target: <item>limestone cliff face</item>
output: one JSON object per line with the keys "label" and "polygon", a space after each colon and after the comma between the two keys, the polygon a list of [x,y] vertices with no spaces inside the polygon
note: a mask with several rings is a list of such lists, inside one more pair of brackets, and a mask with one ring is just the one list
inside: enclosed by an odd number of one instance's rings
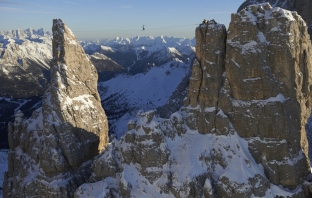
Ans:
{"label": "limestone cliff face", "polygon": [[[279,8],[272,8],[268,3],[256,6],[251,6],[232,16],[227,43],[226,72],[229,85],[229,92],[232,97],[230,104],[225,105],[229,108],[224,108],[234,126],[242,137],[249,138],[250,149],[256,161],[262,163],[266,171],[267,176],[272,183],[279,184],[289,188],[294,188],[303,181],[308,165],[304,160],[308,155],[308,147],[305,129],[305,125],[310,114],[311,87],[311,42],[307,33],[307,26],[297,13],[283,10]],[[275,142],[280,145],[276,152],[272,151],[269,145]],[[289,160],[294,165],[290,167]],[[273,142],[267,144],[268,139]]]}
{"label": "limestone cliff face", "polygon": [[[308,155],[308,146],[305,125],[310,114],[311,87],[311,44],[305,23],[297,13],[288,11],[278,8],[273,8],[268,4],[263,4],[256,6],[250,6],[237,14],[233,13],[227,36],[222,36],[224,40],[220,41],[209,33],[205,34],[221,46],[226,41],[226,47],[222,52],[226,54],[224,61],[205,61],[214,57],[214,54],[206,54],[201,51],[218,51],[212,44],[205,50],[201,50],[205,45],[201,40],[205,37],[202,33],[204,28],[208,30],[210,22],[202,27],[197,28],[196,33],[198,62],[195,62],[189,90],[189,99],[191,106],[201,105],[201,110],[194,110],[190,125],[205,133],[217,132],[221,135],[229,123],[219,120],[215,112],[222,110],[239,135],[247,139],[249,143],[249,149],[257,163],[262,163],[267,177],[271,183],[293,189],[303,182],[310,162],[305,159]],[[214,98],[217,102],[210,106],[203,106],[199,96],[207,90],[214,90],[210,87],[220,87],[203,98]],[[221,77],[221,72],[211,75],[211,73],[204,75],[200,73],[207,68],[207,63],[216,65],[215,70],[225,71],[225,78]],[[218,79],[206,85],[204,76],[214,76]],[[216,32],[219,28],[212,28]],[[279,149],[271,149],[276,147]]]}
{"label": "limestone cliff face", "polygon": [[[192,74],[190,81],[188,93],[188,97],[185,101],[185,107],[189,105],[196,110],[195,111],[191,110],[190,115],[189,124],[192,129],[197,129],[201,133],[208,133],[215,127],[216,123],[215,117],[217,110],[219,94],[223,81],[224,67],[226,40],[226,29],[224,25],[218,24],[213,20],[208,22],[205,24],[201,24],[196,30],[196,58],[193,65]],[[200,111],[195,107],[199,106]],[[195,118],[196,122],[192,122]]]}
{"label": "limestone cliff face", "polygon": [[311,44],[306,24],[297,13],[277,8],[272,8],[269,4],[250,6],[233,16],[227,33],[224,27],[212,20],[196,28],[196,60],[194,61],[187,98],[183,101],[186,105],[167,119],[158,118],[156,112],[139,113],[137,118],[128,123],[128,133],[119,141],[115,140],[93,163],[93,172],[90,178],[91,183],[84,184],[75,191],[75,197],[143,197],[147,195],[162,197],[275,197],[283,196],[294,197],[311,197],[311,183],[305,180],[309,170],[305,124],[310,114],[311,86]]}
{"label": "limestone cliff face", "polygon": [[269,2],[273,7],[278,7],[292,11],[297,11],[300,16],[304,19],[307,24],[309,33],[311,38],[312,38],[312,15],[311,11],[312,7],[312,2],[308,0],[247,0],[238,8],[238,12],[245,8],[245,7],[253,4]]}
{"label": "limestone cliff face", "polygon": [[[101,151],[108,142],[108,138],[107,134],[108,126],[106,115],[101,105],[99,95],[97,91],[97,82],[98,76],[95,68],[87,57],[82,48],[73,34],[61,20],[54,20],[52,29],[53,33],[53,58],[51,66],[51,84],[46,94],[43,104],[43,128],[45,146],[41,150],[40,164],[45,172],[50,173],[62,171],[69,167],[75,167],[94,156]],[[51,156],[58,160],[51,162]]]}
{"label": "limestone cliff face", "polygon": [[9,143],[10,147],[9,156],[9,170],[6,175],[4,183],[4,197],[71,197],[75,189],[84,182],[90,175],[90,160],[102,150],[108,144],[108,122],[104,111],[101,105],[99,95],[97,91],[97,82],[98,76],[95,68],[87,57],[74,35],[61,19],[55,19],[53,22],[53,59],[51,65],[51,82],[45,92],[42,108],[35,111],[30,119],[25,120],[21,111],[16,114],[15,122],[10,124],[9,129]]}
{"label": "limestone cliff face", "polygon": [[195,108],[199,104],[201,108],[210,107],[216,107],[218,99],[218,90],[220,90],[222,82],[222,75],[224,71],[225,45],[226,33],[226,29],[224,25],[218,24],[214,20],[206,22],[208,24],[202,24],[196,31],[196,56],[197,58],[193,66],[193,74],[191,78],[188,94],[190,97],[190,105]]}
{"label": "limestone cliff face", "polygon": [[288,11],[278,8],[272,8],[268,3],[254,6],[250,6],[236,14],[233,14],[229,28],[226,43],[225,74],[224,83],[218,99],[218,108],[223,111],[239,135],[247,139],[250,151],[257,163],[262,163],[266,176],[271,183],[293,189],[303,182],[310,163],[306,159],[308,155],[308,146],[305,125],[310,114],[311,102],[311,92],[310,87],[312,82],[311,69],[312,62],[311,55],[311,44],[305,23],[297,13]]}

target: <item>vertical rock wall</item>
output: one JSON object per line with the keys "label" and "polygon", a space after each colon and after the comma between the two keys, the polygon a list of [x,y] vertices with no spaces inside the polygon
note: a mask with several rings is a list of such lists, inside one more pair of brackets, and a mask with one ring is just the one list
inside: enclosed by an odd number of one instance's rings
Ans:
{"label": "vertical rock wall", "polygon": [[197,28],[196,33],[196,55],[197,59],[193,65],[193,71],[190,83],[188,92],[190,105],[195,108],[199,104],[201,108],[212,107],[216,107],[218,100],[218,90],[220,90],[222,83],[222,75],[224,71],[225,45],[226,33],[226,29],[224,25],[218,24],[213,20],[203,24]]}
{"label": "vertical rock wall", "polygon": [[225,94],[224,106],[219,106],[229,116],[230,120],[240,136],[249,139],[249,146],[255,160],[263,165],[267,176],[270,182],[292,189],[296,188],[298,184],[303,182],[310,162],[305,159],[308,155],[308,147],[305,129],[305,125],[310,114],[311,86],[312,81],[311,70],[312,63],[311,54],[311,43],[306,24],[298,14],[278,8],[273,8],[267,3],[254,6],[250,6],[236,14],[233,14],[228,32],[225,71],[229,86]]}
{"label": "vertical rock wall", "polygon": [[[193,116],[189,120],[189,127],[198,129],[200,133],[206,133],[215,128],[215,117],[217,113],[218,99],[223,80],[222,76],[225,70],[224,67],[226,39],[226,29],[224,25],[218,24],[213,20],[211,20],[204,24],[201,24],[196,30],[196,58],[192,67],[192,75],[190,81],[187,99],[185,101],[185,106],[189,105],[194,109],[188,109]],[[192,122],[193,118],[198,122]]]}
{"label": "vertical rock wall", "polygon": [[[233,13],[227,36],[226,45],[222,53],[226,54],[224,61],[211,61],[211,65],[215,64],[221,72],[225,68],[226,75],[221,89],[216,89],[205,96],[206,100],[212,99],[217,101],[216,111],[222,110],[239,135],[249,140],[249,149],[257,163],[261,163],[270,182],[276,185],[281,185],[287,188],[294,189],[304,181],[309,166],[308,153],[308,146],[305,129],[305,125],[310,114],[311,86],[312,81],[311,70],[312,63],[311,54],[311,43],[306,24],[298,14],[278,8],[272,8],[269,4],[250,6],[236,14]],[[190,115],[193,121],[195,116],[199,118],[193,125],[198,125],[198,131],[203,130],[207,133],[220,131],[224,126],[226,119],[214,127],[210,124],[217,122],[218,116],[208,119],[200,119],[201,115],[206,118],[207,107],[200,104],[204,103],[196,96],[203,94],[217,83],[222,82],[220,73],[214,76],[217,80],[206,84],[204,78],[200,78],[202,74],[202,68],[206,68],[207,61],[215,56],[204,52],[211,50],[218,52],[214,46],[223,42],[208,34],[202,35],[202,27],[196,28],[197,52],[198,61],[194,63],[193,74],[190,85],[189,96],[190,103],[193,107],[199,104],[202,108],[193,112],[196,116]],[[206,42],[206,51],[201,42],[207,35],[216,43]],[[201,127],[203,121],[208,127]],[[213,32],[219,29],[214,27]]]}
{"label": "vertical rock wall", "polygon": [[[60,19],[53,20],[53,58],[51,66],[51,84],[48,91],[46,92],[45,99],[43,103],[43,116],[44,134],[43,138],[46,145],[40,150],[40,162],[41,166],[45,172],[50,173],[57,172],[65,170],[69,167],[77,167],[83,162],[98,154],[108,143],[108,135],[107,137],[108,125],[106,115],[101,105],[99,95],[97,91],[97,82],[98,76],[95,68],[87,57],[79,43],[73,34]],[[51,156],[58,160],[51,161]]]}
{"label": "vertical rock wall", "polygon": [[16,115],[15,122],[9,125],[9,143],[10,147],[9,156],[9,169],[5,177],[3,193],[4,191],[4,197],[72,197],[74,192],[78,186],[85,182],[91,173],[90,165],[91,159],[104,149],[108,142],[108,124],[106,116],[101,104],[97,88],[97,82],[98,76],[95,68],[87,57],[79,43],[69,28],[59,18],[53,21],[53,59],[51,65],[51,82],[44,95],[42,108],[35,111],[30,119],[24,119],[23,113],[19,111]]}

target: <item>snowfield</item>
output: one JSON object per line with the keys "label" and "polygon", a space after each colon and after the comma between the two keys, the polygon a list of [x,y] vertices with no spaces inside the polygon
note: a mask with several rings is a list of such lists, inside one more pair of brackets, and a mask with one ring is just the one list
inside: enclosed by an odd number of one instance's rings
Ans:
{"label": "snowfield", "polygon": [[[151,121],[147,121],[147,115],[152,112],[140,113],[132,122],[138,124],[135,126],[142,126],[152,129],[147,135],[142,128],[137,130],[134,129],[127,132],[129,134],[134,134],[143,149],[143,152],[148,152],[148,147],[153,148],[155,143],[152,139],[140,142],[140,138],[153,134],[163,134],[163,142],[159,145],[159,149],[170,154],[167,161],[160,167],[154,166],[146,168],[146,172],[154,173],[157,172],[161,175],[154,182],[150,182],[142,172],[143,166],[139,163],[125,163],[123,157],[123,153],[136,147],[123,137],[119,140],[113,140],[102,155],[94,161],[99,164],[104,161],[109,162],[113,159],[121,172],[116,174],[118,177],[109,177],[94,183],[86,183],[79,187],[75,194],[81,198],[102,197],[110,195],[111,189],[117,189],[121,185],[129,187],[130,195],[134,197],[177,197],[171,191],[168,193],[163,193],[163,186],[168,185],[168,173],[170,173],[173,188],[182,197],[187,194],[189,194],[191,189],[185,184],[192,182],[195,178],[203,176],[207,173],[211,173],[205,182],[206,189],[212,189],[211,183],[216,182],[220,185],[225,178],[237,187],[236,191],[244,194],[249,192],[253,187],[257,188],[263,186],[263,180],[258,180],[256,185],[250,182],[250,178],[266,178],[263,166],[255,161],[251,155],[248,148],[248,143],[245,139],[240,137],[234,129],[229,135],[201,134],[196,130],[192,130],[184,125],[186,131],[184,134],[178,135],[173,127],[166,120],[156,116]],[[270,184],[263,197],[272,198],[278,196],[288,197],[304,189],[300,188],[291,191],[280,186]],[[171,118],[176,117],[179,121],[183,116],[183,112],[180,111],[172,114]],[[174,132],[174,135],[167,136],[166,133]],[[231,191],[227,186],[223,186],[225,190]],[[251,197],[258,197],[253,195]]]}
{"label": "snowfield", "polygon": [[[99,83],[98,85],[101,99],[104,103],[103,107],[105,111],[111,111],[115,108],[123,109],[123,107],[129,111],[120,117],[122,118],[112,119],[111,128],[115,129],[113,132],[118,139],[127,132],[127,123],[130,118],[135,116],[139,110],[145,111],[155,109],[166,104],[170,97],[184,77],[186,76],[190,68],[190,62],[185,63],[178,59],[173,60],[173,61],[161,66],[152,67],[147,73],[140,73],[132,76],[126,75],[120,75],[108,81]],[[108,107],[104,104],[110,105]]]}

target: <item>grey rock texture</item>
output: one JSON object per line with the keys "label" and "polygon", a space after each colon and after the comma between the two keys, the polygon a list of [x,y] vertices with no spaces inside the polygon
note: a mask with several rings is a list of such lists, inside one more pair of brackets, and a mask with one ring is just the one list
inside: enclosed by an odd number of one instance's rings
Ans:
{"label": "grey rock texture", "polygon": [[[53,58],[51,66],[51,82],[43,103],[43,124],[44,142],[48,143],[41,150],[40,164],[45,172],[50,173],[62,171],[69,167],[75,167],[81,165],[81,163],[93,157],[107,145],[108,141],[107,131],[108,127],[107,119],[104,111],[101,106],[100,99],[97,89],[97,72],[95,68],[87,57],[84,51],[71,31],[61,20],[54,20],[52,29],[53,33]],[[51,162],[51,156],[55,156],[57,161]]]}
{"label": "grey rock texture", "polygon": [[305,180],[309,170],[308,146],[305,125],[310,114],[311,102],[311,44],[306,24],[297,13],[277,8],[272,8],[269,4],[250,6],[233,16],[227,34],[223,25],[210,21],[196,28],[196,59],[193,65],[188,94],[184,101],[185,106],[166,119],[158,118],[156,112],[139,113],[137,118],[128,123],[128,132],[120,141],[114,140],[107,148],[93,163],[93,172],[89,182],[79,187],[75,193],[75,197],[143,197],[149,195],[160,197],[305,197],[311,197],[311,183]]}
{"label": "grey rock texture", "polygon": [[[198,104],[200,107],[200,111],[195,110],[194,113],[190,113],[192,119],[188,122],[190,128],[198,129],[199,133],[209,133],[215,125],[215,116],[217,112],[218,99],[223,79],[222,76],[224,72],[224,66],[226,39],[226,29],[224,25],[216,23],[213,19],[205,24],[201,24],[196,30],[196,59],[193,64],[192,74],[189,85],[188,96],[184,103],[186,107],[189,105],[194,108],[196,108]],[[196,122],[193,122],[195,118]]]}
{"label": "grey rock texture", "polygon": [[53,59],[51,65],[51,82],[45,92],[43,100],[42,108],[37,109],[33,114],[30,119],[25,119],[22,112],[18,111],[15,116],[15,122],[9,125],[9,169],[5,177],[3,193],[3,197],[72,197],[75,190],[78,186],[85,182],[90,175],[90,160],[106,147],[108,143],[108,124],[106,116],[101,104],[97,88],[97,80],[98,76],[96,70],[71,31],[60,18],[53,20]]}
{"label": "grey rock texture", "polygon": [[263,3],[267,2],[271,4],[274,7],[278,7],[292,11],[297,11],[300,16],[304,19],[308,26],[308,31],[310,35],[311,39],[312,37],[312,15],[311,11],[312,7],[312,2],[308,0],[247,0],[238,8],[238,12],[239,12],[249,5]]}
{"label": "grey rock texture", "polygon": [[225,45],[226,33],[226,29],[224,25],[218,24],[213,20],[208,22],[205,24],[201,24],[199,28],[196,29],[196,55],[197,59],[194,63],[192,76],[190,80],[190,85],[188,94],[189,96],[191,107],[196,107],[198,103],[201,108],[212,107],[216,107],[218,99],[218,91],[220,90],[222,83],[222,75],[224,71]]}
{"label": "grey rock texture", "polygon": [[[107,148],[93,163],[93,172],[88,183],[84,184],[77,189],[75,193],[75,197],[142,197],[146,196],[165,197],[241,197],[252,195],[258,196],[273,195],[270,191],[270,185],[263,172],[259,171],[258,166],[251,156],[246,147],[247,142],[239,137],[230,126],[228,129],[233,133],[227,135],[205,134],[201,134],[196,130],[189,130],[186,123],[188,116],[187,108],[185,108],[171,115],[170,119],[162,119],[157,116],[157,112],[153,111],[145,113],[139,113],[137,118],[128,123],[129,132],[119,141],[114,140]],[[237,181],[235,174],[239,174],[239,181]]]}
{"label": "grey rock texture", "polygon": [[[226,79],[229,86],[224,88],[221,104],[225,106],[220,106],[228,117],[240,136],[251,139],[250,149],[258,153],[252,153],[256,161],[262,164],[271,183],[293,189],[303,182],[310,162],[305,160],[308,155],[308,146],[305,125],[310,115],[311,102],[311,55],[311,44],[306,24],[298,14],[278,8],[273,8],[267,3],[254,6],[250,6],[236,14],[233,14],[228,33],[226,57],[225,62]],[[267,140],[275,142],[284,142],[284,151],[276,152],[268,150]],[[257,137],[261,141],[254,141]],[[294,163],[291,167],[289,162]]]}

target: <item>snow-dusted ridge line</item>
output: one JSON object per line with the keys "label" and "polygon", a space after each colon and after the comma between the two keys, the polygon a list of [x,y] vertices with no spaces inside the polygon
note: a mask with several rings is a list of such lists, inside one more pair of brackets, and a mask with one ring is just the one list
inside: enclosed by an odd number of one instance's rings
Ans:
{"label": "snow-dusted ridge line", "polygon": [[234,100],[233,98],[232,102],[234,106],[247,106],[253,104],[260,104],[265,105],[269,103],[274,103],[276,102],[283,103],[289,98],[285,98],[283,94],[279,93],[281,94],[276,95],[278,96],[268,98],[263,100],[254,100],[248,101],[238,100]]}
{"label": "snow-dusted ridge line", "polygon": [[118,45],[129,45],[142,46],[163,45],[170,45],[174,44],[181,45],[187,45],[194,46],[195,44],[195,39],[181,38],[176,37],[160,36],[155,36],[157,37],[151,36],[137,36],[133,37],[129,37],[131,38],[123,37],[117,37],[113,39],[101,39],[93,41],[91,42],[97,44],[109,46]]}

